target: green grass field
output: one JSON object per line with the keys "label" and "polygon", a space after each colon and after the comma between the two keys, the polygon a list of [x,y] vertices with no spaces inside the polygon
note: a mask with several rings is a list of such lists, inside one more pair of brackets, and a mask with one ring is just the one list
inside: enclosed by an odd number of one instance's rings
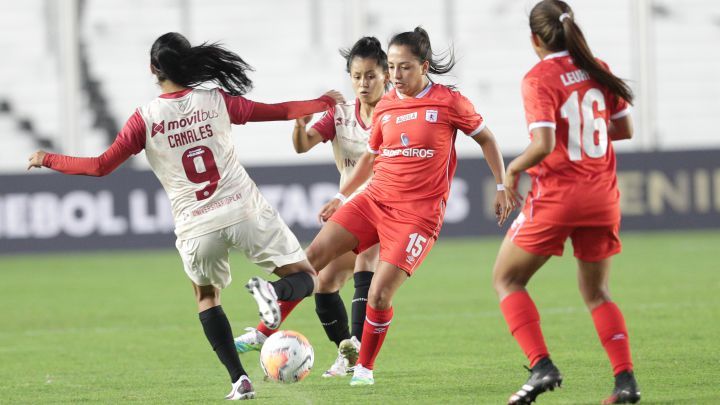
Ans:
{"label": "green grass field", "polygon": [[[190,285],[174,251],[0,257],[0,320],[0,403],[203,403],[220,401],[230,388],[226,373],[207,344],[198,320]],[[490,282],[490,270],[500,241],[496,239],[467,240],[440,240],[423,266],[400,290],[395,302],[395,318],[376,366],[374,387],[350,387],[347,379],[324,380],[320,374],[335,358],[334,345],[327,340],[316,317],[312,298],[301,304],[283,328],[301,331],[313,343],[316,354],[314,371],[306,380],[294,386],[263,382],[256,352],[241,357],[255,385],[259,403],[318,404],[363,403],[457,403],[501,404],[526,380],[525,358],[505,328]],[[616,258],[611,285],[614,299],[622,307],[628,323],[637,376],[643,392],[643,403],[720,404],[720,267],[718,263],[720,232],[624,235],[625,252]],[[529,286],[541,313],[548,346],[565,379],[562,390],[540,396],[539,404],[597,404],[611,392],[611,368],[599,343],[590,318],[578,294],[572,255],[550,261]],[[223,305],[237,334],[257,323],[255,304],[242,286],[248,277],[261,273],[237,254],[232,259],[235,281],[224,293]],[[348,304],[352,293],[348,287],[343,294]]]}

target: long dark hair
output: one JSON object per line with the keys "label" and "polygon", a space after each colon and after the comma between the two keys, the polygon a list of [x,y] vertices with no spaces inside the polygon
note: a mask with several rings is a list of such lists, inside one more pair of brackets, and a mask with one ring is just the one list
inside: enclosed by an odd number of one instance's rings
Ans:
{"label": "long dark hair", "polygon": [[375,37],[366,36],[360,39],[350,48],[339,49],[341,55],[346,61],[346,71],[350,74],[351,64],[355,57],[374,59],[384,72],[388,72],[388,62],[387,55],[383,49],[379,40]]}
{"label": "long dark hair", "polygon": [[222,87],[231,95],[243,95],[252,89],[252,82],[245,73],[254,69],[236,54],[215,43],[205,43],[192,47],[190,43],[182,34],[171,32],[161,36],[153,43],[150,53],[151,64],[154,68],[159,81],[169,80],[181,86],[192,87],[208,82],[213,82]]}
{"label": "long dark hair", "polygon": [[428,33],[422,27],[418,26],[412,31],[404,32],[397,34],[391,38],[388,46],[397,45],[403,45],[408,47],[411,51],[413,55],[417,57],[421,64],[429,60],[429,74],[441,75],[449,73],[456,63],[454,54],[454,50],[451,45],[446,51],[439,54],[434,54],[431,45]]}
{"label": "long dark hair", "polygon": [[555,52],[567,49],[576,66],[585,71],[595,80],[607,88],[615,95],[631,103],[634,97],[631,89],[623,80],[614,75],[594,57],[579,26],[574,22],[574,13],[568,4],[560,0],[544,0],[533,7],[529,19],[531,32],[539,37],[548,49]]}

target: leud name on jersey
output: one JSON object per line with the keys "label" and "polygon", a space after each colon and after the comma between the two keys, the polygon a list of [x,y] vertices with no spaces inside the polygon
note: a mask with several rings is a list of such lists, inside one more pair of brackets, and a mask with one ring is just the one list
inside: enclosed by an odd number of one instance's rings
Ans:
{"label": "leud name on jersey", "polygon": [[583,81],[589,80],[590,78],[589,74],[583,70],[579,69],[574,71],[563,73],[560,77],[562,82],[566,87],[576,83],[579,83]]}

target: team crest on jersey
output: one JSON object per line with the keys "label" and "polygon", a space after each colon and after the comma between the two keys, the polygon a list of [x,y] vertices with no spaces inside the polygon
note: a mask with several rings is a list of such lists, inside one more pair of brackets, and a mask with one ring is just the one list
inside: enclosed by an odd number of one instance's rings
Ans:
{"label": "team crest on jersey", "polygon": [[408,135],[405,133],[401,133],[400,140],[401,140],[401,144],[405,147],[409,147],[408,146],[410,142]]}
{"label": "team crest on jersey", "polygon": [[165,132],[165,122],[164,120],[157,123],[153,123],[151,129],[151,138],[155,136],[157,133],[164,134]]}
{"label": "team crest on jersey", "polygon": [[338,117],[336,118],[335,119],[335,126],[339,126],[354,127],[357,125],[355,121],[351,119],[339,117]]}
{"label": "team crest on jersey", "polygon": [[425,117],[426,121],[429,122],[433,123],[437,122],[438,112],[437,110],[426,110]]}

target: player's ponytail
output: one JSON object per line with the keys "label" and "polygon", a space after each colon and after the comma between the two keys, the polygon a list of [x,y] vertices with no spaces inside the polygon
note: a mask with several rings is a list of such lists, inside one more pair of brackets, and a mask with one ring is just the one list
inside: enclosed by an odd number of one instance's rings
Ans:
{"label": "player's ponytail", "polygon": [[568,4],[560,0],[544,0],[533,7],[529,18],[531,32],[540,38],[548,50],[556,52],[567,49],[575,65],[588,73],[591,77],[617,96],[631,103],[634,97],[631,89],[624,81],[613,74],[594,57],[580,28],[575,22],[573,12]]}
{"label": "player's ponytail", "polygon": [[422,27],[418,26],[414,30],[397,34],[390,40],[389,46],[398,45],[407,46],[418,59],[421,64],[428,60],[429,64],[429,74],[442,75],[449,73],[456,64],[454,53],[452,46],[445,51],[438,54],[433,53],[429,36],[427,32]]}
{"label": "player's ponytail", "polygon": [[252,87],[252,81],[247,77],[246,72],[254,70],[244,60],[234,53],[217,44],[204,43],[193,47],[187,39],[179,33],[172,32],[160,36],[152,45],[150,54],[151,62],[159,81],[169,80],[181,86],[194,87],[207,82],[212,82],[222,87],[233,95],[242,95],[248,92]]}

